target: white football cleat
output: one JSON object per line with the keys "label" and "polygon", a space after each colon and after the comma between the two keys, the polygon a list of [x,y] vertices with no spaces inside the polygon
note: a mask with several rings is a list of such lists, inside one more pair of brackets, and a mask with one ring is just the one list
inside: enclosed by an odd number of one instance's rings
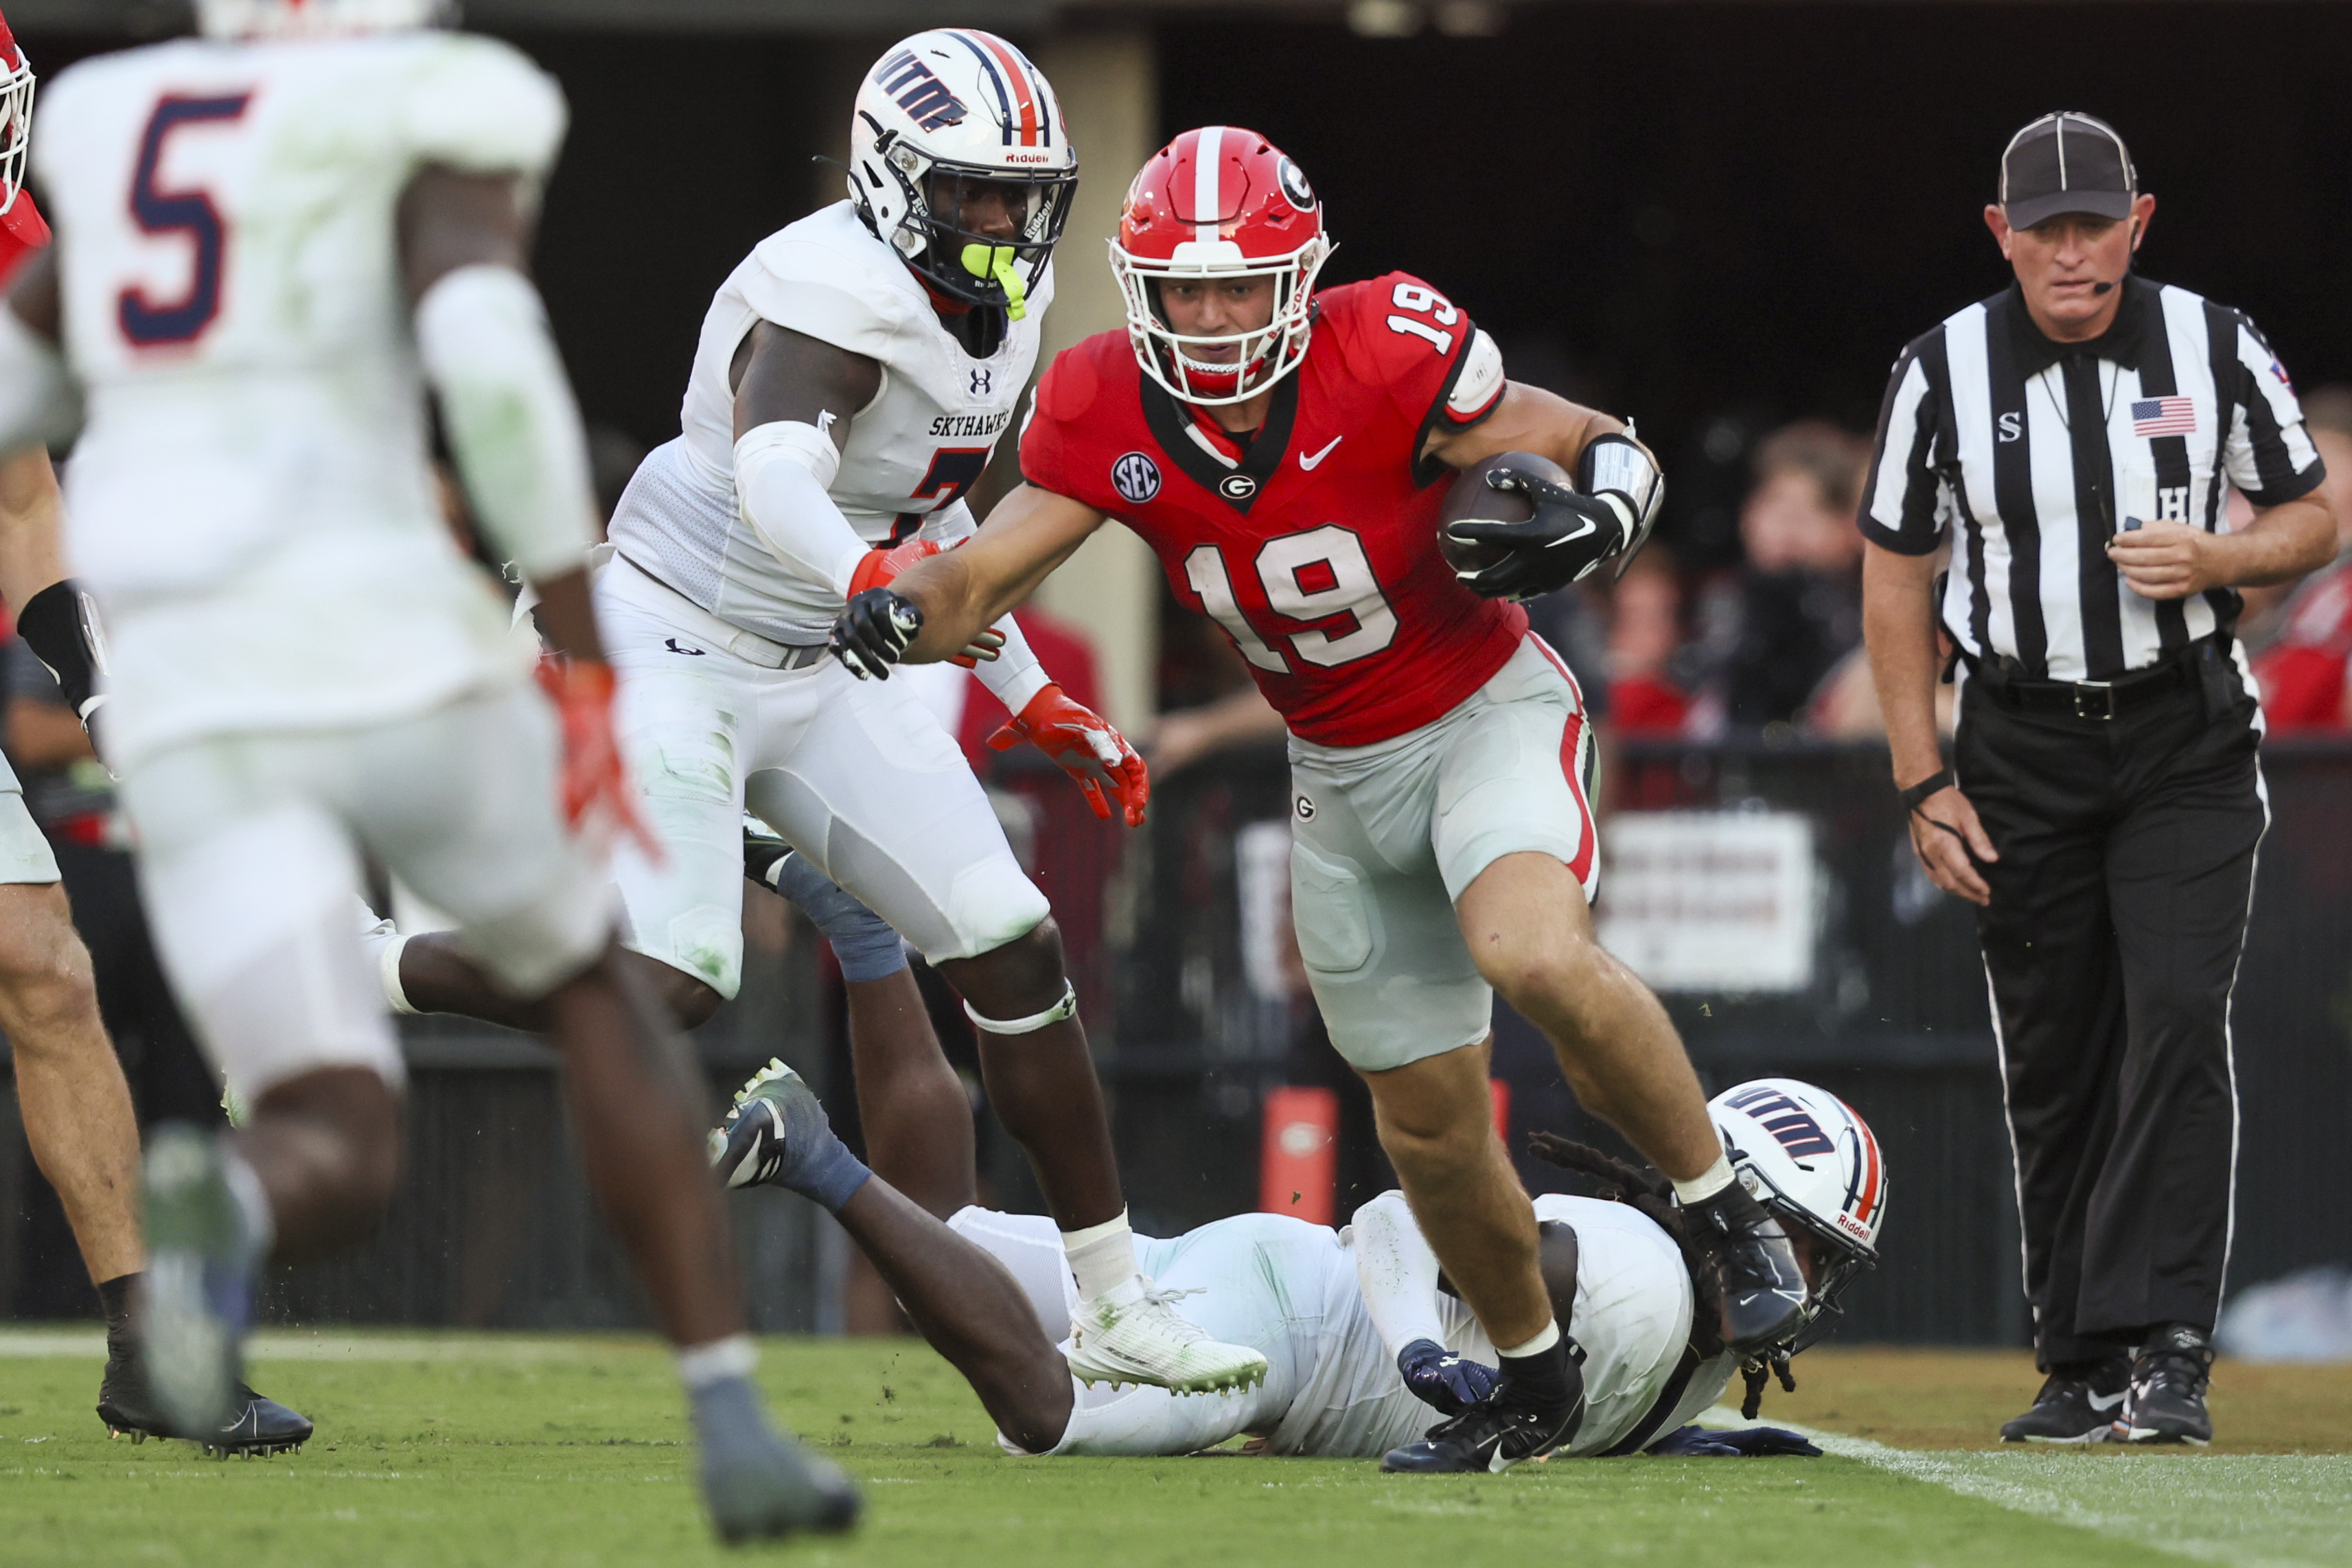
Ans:
{"label": "white football cleat", "polygon": [[1157,1384],[1179,1393],[1244,1391],[1263,1382],[1268,1370],[1265,1357],[1255,1349],[1215,1342],[1177,1312],[1173,1304],[1192,1291],[1160,1291],[1147,1275],[1129,1286],[1079,1304],[1074,1312],[1071,1342],[1066,1354],[1074,1376],[1088,1385],[1108,1381],[1115,1388],[1129,1384]]}

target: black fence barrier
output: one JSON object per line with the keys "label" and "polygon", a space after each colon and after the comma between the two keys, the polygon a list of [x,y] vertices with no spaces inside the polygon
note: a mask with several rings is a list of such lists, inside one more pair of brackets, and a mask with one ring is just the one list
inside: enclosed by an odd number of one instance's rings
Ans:
{"label": "black fence barrier", "polygon": [[[1785,994],[1674,990],[1665,998],[1709,1091],[1750,1077],[1790,1074],[1830,1087],[1870,1121],[1885,1148],[1893,1184],[1882,1268],[1853,1291],[1846,1337],[1876,1341],[2014,1344],[2025,1337],[2010,1161],[1982,974],[1969,910],[1928,887],[1912,859],[1881,749],[1758,744],[1623,747],[1612,772],[1612,810],[1800,814],[1810,825],[1816,875],[1810,979]],[[1338,1217],[1391,1184],[1361,1090],[1324,1040],[1286,936],[1287,773],[1278,748],[1229,754],[1160,782],[1150,825],[1135,833],[1096,822],[1059,772],[1014,752],[992,774],[1001,816],[1055,905],[1107,1085],[1137,1228],[1162,1235],[1258,1205],[1262,1104],[1278,1085],[1327,1085],[1340,1093]],[[549,1051],[525,1037],[450,1020],[404,1020],[412,1081],[409,1173],[384,1227],[360,1253],[273,1278],[265,1309],[280,1321],[592,1328],[644,1323],[643,1304],[581,1178]],[[2242,1120],[2232,1286],[2352,1256],[2352,1197],[2326,1178],[2352,1119],[2352,745],[2305,742],[2272,744],[2264,759],[2273,812],[2233,1017]],[[767,894],[747,896],[745,989],[694,1037],[717,1103],[772,1055],[799,1067],[855,1132],[837,999],[819,941]],[[839,1230],[802,1200],[765,1190],[734,1199],[740,1249],[759,1327],[822,1331],[840,1327],[848,1247]],[[0,1108],[1,1301],[15,1310],[79,1298],[34,1284],[78,1275],[79,1263],[24,1149],[10,1101]],[[1540,1037],[1505,1009],[1497,1018],[1496,1076],[1508,1086],[1511,1142],[1540,1126],[1622,1149],[1573,1103]],[[981,1110],[983,1194],[1014,1209],[1040,1207],[1020,1154]],[[1559,1173],[1521,1156],[1530,1190],[1573,1187]],[[952,1056],[969,1050],[950,1005],[933,1007]]]}
{"label": "black fence barrier", "polygon": [[[1612,769],[1612,811],[1785,812],[1808,819],[1817,864],[1815,941],[1809,984],[1790,994],[1670,991],[1664,998],[1710,1093],[1752,1076],[1798,1076],[1836,1091],[1868,1120],[1883,1143],[1893,1185],[1881,1269],[1852,1293],[1846,1338],[1894,1342],[2015,1344],[2027,1338],[2013,1184],[1985,984],[1969,909],[1928,885],[1914,858],[1882,747],[1755,742],[1626,745]],[[1325,1084],[1342,1092],[1339,1215],[1389,1184],[1362,1099],[1298,998],[1269,984],[1252,900],[1268,839],[1287,818],[1286,769],[1272,748],[1169,779],[1157,791],[1152,827],[1130,858],[1125,900],[1134,921],[1118,976],[1120,1013],[1104,1073],[1118,1085],[1118,1130],[1138,1226],[1174,1229],[1257,1204],[1257,1106],[1268,1086]],[[2352,1196],[2315,1180],[2352,1131],[2352,745],[2305,741],[2272,743],[2263,763],[2273,812],[2232,1019],[2242,1124],[2231,1283],[2240,1287],[2318,1262],[2352,1260]],[[1525,1132],[1543,1126],[1624,1151],[1612,1133],[1577,1109],[1540,1036],[1499,1008],[1495,1073],[1510,1088],[1510,1135],[1530,1190],[1575,1190],[1575,1183],[1524,1154]]]}

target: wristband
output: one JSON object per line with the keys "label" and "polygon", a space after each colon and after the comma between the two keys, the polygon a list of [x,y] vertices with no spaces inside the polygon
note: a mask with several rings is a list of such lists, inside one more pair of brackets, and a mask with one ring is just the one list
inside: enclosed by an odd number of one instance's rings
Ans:
{"label": "wristband", "polygon": [[1898,792],[1898,797],[1907,813],[1918,813],[1927,799],[1946,788],[1953,786],[1956,782],[1951,768],[1946,767],[1916,784]]}
{"label": "wristband", "polygon": [[19,611],[16,627],[35,654],[58,682],[66,704],[85,721],[97,697],[102,668],[94,639],[94,612],[72,579],[61,579],[31,596]]}

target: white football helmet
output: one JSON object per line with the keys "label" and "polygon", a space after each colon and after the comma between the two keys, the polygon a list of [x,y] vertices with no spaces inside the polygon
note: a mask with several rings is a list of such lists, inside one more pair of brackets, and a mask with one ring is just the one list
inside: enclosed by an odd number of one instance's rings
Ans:
{"label": "white football helmet", "polygon": [[[854,110],[847,191],[863,221],[938,293],[966,303],[1003,308],[1016,320],[1025,313],[1025,296],[1039,282],[1066,221],[1076,180],[1077,163],[1056,98],[1043,74],[1019,50],[995,35],[971,28],[940,28],[913,35],[886,53],[862,82]],[[965,202],[981,186],[1003,195],[1014,226],[1012,238],[965,227]]]}
{"label": "white football helmet", "polygon": [[456,10],[450,0],[194,0],[198,29],[204,37],[220,39],[277,39],[325,38],[412,29],[450,22]]}
{"label": "white football helmet", "polygon": [[0,213],[6,213],[14,205],[21,189],[29,140],[30,119],[35,88],[35,74],[15,41],[4,16],[0,16]]}
{"label": "white football helmet", "polygon": [[1708,1110],[1738,1180],[1769,1212],[1805,1231],[1818,1244],[1815,1275],[1807,1312],[1790,1345],[1791,1352],[1815,1342],[1830,1329],[1838,1295],[1863,1271],[1875,1266],[1888,1187],[1885,1165],[1874,1133],[1853,1110],[1825,1089],[1790,1079],[1763,1079],[1738,1084],[1709,1100]]}

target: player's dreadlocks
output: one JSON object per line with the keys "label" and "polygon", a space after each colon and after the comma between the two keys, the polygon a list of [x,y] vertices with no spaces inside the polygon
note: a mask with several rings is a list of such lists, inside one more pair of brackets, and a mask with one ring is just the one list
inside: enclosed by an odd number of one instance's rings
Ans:
{"label": "player's dreadlocks", "polygon": [[[1695,1303],[1690,1344],[1702,1362],[1720,1354],[1725,1348],[1716,1327],[1720,1321],[1720,1289],[1686,1233],[1682,1212],[1672,1201],[1672,1183],[1654,1168],[1636,1165],[1601,1150],[1541,1130],[1529,1134],[1529,1152],[1547,1163],[1592,1178],[1600,1184],[1595,1195],[1602,1200],[1622,1203],[1649,1217],[1674,1240],[1683,1256],[1693,1284]],[[1766,1354],[1751,1358],[1741,1368],[1746,1389],[1740,1411],[1745,1419],[1756,1419],[1764,1390],[1776,1373],[1786,1391],[1795,1391],[1786,1347],[1776,1347]]]}

